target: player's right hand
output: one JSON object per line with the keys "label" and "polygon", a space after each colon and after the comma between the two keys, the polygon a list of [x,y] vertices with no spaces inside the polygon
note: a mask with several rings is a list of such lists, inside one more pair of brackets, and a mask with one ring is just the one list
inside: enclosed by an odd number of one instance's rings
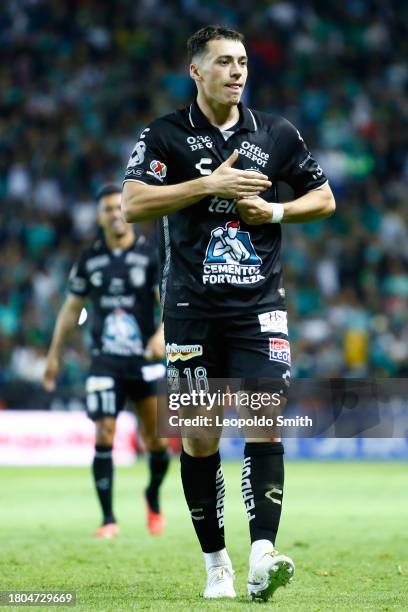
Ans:
{"label": "player's right hand", "polygon": [[233,167],[238,158],[238,150],[235,149],[231,156],[226,160],[210,175],[206,179],[210,187],[212,193],[227,198],[241,198],[256,195],[270,188],[272,184],[266,175],[260,173],[255,171],[240,170]]}
{"label": "player's right hand", "polygon": [[48,356],[47,359],[46,366],[43,377],[43,385],[46,391],[51,392],[55,390],[56,386],[56,379],[58,375],[60,368],[60,363],[58,357]]}

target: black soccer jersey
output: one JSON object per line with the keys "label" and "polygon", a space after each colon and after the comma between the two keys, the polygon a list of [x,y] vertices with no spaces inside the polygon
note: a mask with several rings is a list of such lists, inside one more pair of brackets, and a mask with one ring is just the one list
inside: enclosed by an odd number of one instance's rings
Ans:
{"label": "black soccer jersey", "polygon": [[[163,236],[166,253],[162,291],[165,313],[175,317],[214,317],[239,315],[244,310],[259,312],[285,307],[280,253],[281,245],[281,229],[279,224],[248,225],[240,219],[234,200],[213,195],[205,198],[193,205],[163,218]],[[176,184],[210,174],[237,149],[240,154],[234,168],[259,171],[267,175],[272,182],[272,187],[260,195],[267,201],[276,201],[276,183],[281,180],[293,187],[296,198],[321,186],[327,181],[322,170],[309,151],[297,129],[284,118],[251,110],[240,104],[240,122],[234,131],[224,132],[211,125],[195,102],[189,107],[165,116],[155,121],[142,131],[129,160],[124,181],[138,181],[153,185]]]}
{"label": "black soccer jersey", "polygon": [[78,261],[72,268],[69,280],[69,291],[80,297],[88,297],[92,305],[92,344],[91,351],[93,364],[107,367],[112,371],[118,370],[123,376],[128,375],[141,364],[146,344],[155,331],[154,313],[155,293],[157,286],[157,254],[150,241],[140,234],[130,248],[110,250],[103,239],[98,239],[91,247],[83,252]]}

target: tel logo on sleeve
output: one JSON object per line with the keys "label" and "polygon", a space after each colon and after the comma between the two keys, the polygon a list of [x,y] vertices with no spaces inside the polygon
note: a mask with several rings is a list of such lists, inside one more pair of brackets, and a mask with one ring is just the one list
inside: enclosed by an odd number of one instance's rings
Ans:
{"label": "tel logo on sleeve", "polygon": [[283,339],[269,338],[269,360],[286,364],[290,365],[291,361],[289,341]]}

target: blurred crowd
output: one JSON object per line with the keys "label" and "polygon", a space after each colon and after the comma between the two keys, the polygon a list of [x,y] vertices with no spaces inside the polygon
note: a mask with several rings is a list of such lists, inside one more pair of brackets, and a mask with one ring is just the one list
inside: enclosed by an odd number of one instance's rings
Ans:
{"label": "blurred crowd", "polygon": [[[284,256],[295,376],[408,376],[408,44],[408,3],[369,0],[268,2],[177,0],[70,0],[4,0],[0,9],[0,236],[1,260],[0,305],[0,382],[16,379],[39,381],[56,313],[64,297],[67,273],[74,259],[95,233],[95,191],[102,182],[120,179],[139,130],[154,117],[186,104],[195,91],[186,71],[185,41],[192,32],[207,23],[223,23],[246,33],[250,74],[245,101],[255,108],[284,115],[296,125],[327,174],[337,201],[337,215],[324,222],[284,227]],[[86,362],[78,334],[67,349],[64,382],[69,385],[82,377]]]}

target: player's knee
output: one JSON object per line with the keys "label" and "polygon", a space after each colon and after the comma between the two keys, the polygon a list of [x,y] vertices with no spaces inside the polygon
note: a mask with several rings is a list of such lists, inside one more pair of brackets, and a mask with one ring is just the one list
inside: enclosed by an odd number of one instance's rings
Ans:
{"label": "player's knee", "polygon": [[115,434],[116,424],[114,420],[109,420],[101,419],[96,422],[96,443],[100,445],[108,446],[112,446]]}
{"label": "player's knee", "polygon": [[147,450],[149,451],[156,452],[161,451],[167,449],[168,445],[167,439],[163,438],[159,438],[154,435],[150,436],[145,434],[144,438],[144,442]]}
{"label": "player's knee", "polygon": [[216,453],[219,447],[219,440],[215,438],[208,439],[188,438],[183,438],[183,447],[186,453],[194,457],[206,457],[212,455]]}

